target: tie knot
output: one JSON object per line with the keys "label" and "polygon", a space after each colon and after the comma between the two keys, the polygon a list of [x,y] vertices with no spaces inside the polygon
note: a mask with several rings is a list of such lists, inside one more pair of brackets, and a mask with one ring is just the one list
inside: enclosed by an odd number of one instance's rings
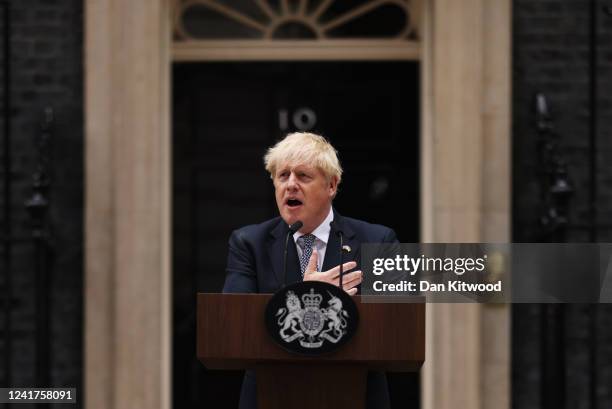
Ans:
{"label": "tie knot", "polygon": [[316,238],[317,237],[312,234],[307,234],[298,238],[298,243],[300,247],[302,250],[310,248],[312,248]]}

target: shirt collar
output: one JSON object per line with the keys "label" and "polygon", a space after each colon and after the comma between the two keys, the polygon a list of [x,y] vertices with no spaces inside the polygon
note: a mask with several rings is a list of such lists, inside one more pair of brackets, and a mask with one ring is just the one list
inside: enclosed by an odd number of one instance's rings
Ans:
{"label": "shirt collar", "polygon": [[[327,216],[321,224],[311,233],[319,240],[326,244],[328,243],[329,236],[331,229],[330,224],[334,218],[333,208],[330,205],[330,210]],[[305,234],[298,231],[293,237],[296,243],[299,238]]]}

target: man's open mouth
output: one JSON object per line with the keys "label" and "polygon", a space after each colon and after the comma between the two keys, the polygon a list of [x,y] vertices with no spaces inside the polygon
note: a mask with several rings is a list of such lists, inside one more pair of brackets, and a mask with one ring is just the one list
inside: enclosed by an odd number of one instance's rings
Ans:
{"label": "man's open mouth", "polygon": [[292,207],[296,207],[302,205],[302,203],[300,200],[294,199],[288,199],[286,202],[287,206]]}

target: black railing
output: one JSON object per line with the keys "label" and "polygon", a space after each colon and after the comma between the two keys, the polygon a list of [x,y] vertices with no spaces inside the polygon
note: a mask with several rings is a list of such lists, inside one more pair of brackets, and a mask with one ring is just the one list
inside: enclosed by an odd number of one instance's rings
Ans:
{"label": "black railing", "polygon": [[[567,166],[559,153],[559,139],[554,130],[545,97],[541,93],[537,97],[537,115],[538,143],[540,170],[542,213],[540,219],[541,242],[567,242],[567,230],[570,225],[568,214],[569,201],[575,191],[569,181]],[[604,18],[612,18],[612,6],[595,0],[589,0],[588,76],[588,106],[589,110],[588,133],[588,185],[585,192],[588,198],[588,220],[585,226],[573,225],[588,230],[588,240],[594,243],[598,241],[598,229],[605,227],[598,221],[598,162],[597,158],[598,144],[598,118],[599,86],[598,81],[599,55],[599,13]],[[542,404],[543,409],[566,407],[565,365],[566,361],[565,340],[565,307],[561,304],[543,304],[541,308]],[[598,393],[599,375],[597,366],[599,330],[599,305],[591,303],[588,307],[588,350],[589,381],[588,386],[589,409],[598,409]]]}
{"label": "black railing", "polygon": [[14,305],[13,272],[13,252],[17,245],[29,246],[32,250],[32,258],[35,268],[36,298],[35,323],[35,381],[38,386],[45,387],[50,385],[50,333],[49,329],[50,305],[49,301],[50,265],[50,234],[48,212],[49,203],[48,199],[50,154],[49,144],[51,139],[54,119],[52,108],[45,108],[41,131],[35,136],[36,166],[32,178],[32,195],[23,203],[29,215],[31,233],[29,237],[16,237],[11,226],[14,221],[12,185],[13,181],[11,127],[11,18],[10,3],[6,1],[1,3],[3,28],[3,142],[2,146],[3,162],[2,170],[3,178],[3,205],[2,260],[1,264],[2,268],[3,332],[3,357],[2,386],[13,386],[13,375],[11,358],[13,354],[12,311]]}
{"label": "black railing", "polygon": [[[49,328],[51,312],[50,308],[51,274],[51,231],[48,211],[49,207],[48,190],[50,186],[50,149],[54,120],[54,114],[52,108],[45,108],[41,128],[35,137],[36,163],[31,180],[31,195],[22,203],[27,211],[30,234],[22,238],[12,234],[11,223],[13,221],[11,212],[12,198],[11,186],[12,180],[10,171],[5,170],[3,197],[4,208],[3,212],[4,220],[2,273],[4,285],[3,289],[4,311],[3,331],[4,343],[4,375],[2,381],[2,386],[21,386],[12,384],[12,371],[11,358],[13,350],[11,313],[15,302],[12,285],[12,254],[16,246],[27,246],[31,252],[35,278],[35,290],[32,294],[35,298],[35,358],[34,379],[38,387],[50,387],[50,332]],[[4,153],[6,161],[10,163],[10,133],[5,133]],[[41,404],[37,407],[45,407]]]}
{"label": "black railing", "polygon": [[48,217],[49,202],[48,197],[48,190],[50,183],[49,171],[50,155],[50,146],[54,120],[54,114],[52,108],[45,108],[41,129],[36,139],[37,164],[32,179],[32,194],[24,203],[30,217],[31,239],[33,243],[34,251],[36,288],[35,292],[36,302],[36,331],[35,335],[36,353],[36,367],[35,371],[37,385],[42,387],[50,386],[49,326],[50,310],[49,294],[51,290],[50,281],[50,229]]}
{"label": "black railing", "polygon": [[11,71],[10,67],[11,41],[10,3],[5,1],[0,3],[2,9],[3,35],[3,96],[3,130],[4,134],[3,141],[3,205],[2,259],[3,307],[3,360],[4,366],[2,384],[8,386],[12,384],[11,361],[12,343],[11,330],[12,280],[11,270],[12,264],[12,248],[10,239],[12,235],[11,224],[11,204],[12,200],[10,183],[12,167],[11,158],[11,117],[10,113],[11,101]]}
{"label": "black railing", "polygon": [[548,99],[540,92],[536,97],[536,120],[538,156],[541,203],[540,228],[541,235],[538,241],[547,242],[565,242],[567,235],[569,202],[574,192],[568,173],[567,165],[560,152],[560,138],[554,127],[549,108]]}
{"label": "black railing", "polygon": [[50,387],[50,333],[49,329],[50,317],[50,230],[48,212],[49,205],[48,194],[50,183],[50,148],[54,119],[54,114],[51,108],[44,108],[41,130],[35,136],[36,163],[32,178],[32,191],[30,197],[22,201],[29,217],[30,236],[17,237],[13,228],[14,219],[23,220],[19,214],[14,214],[14,196],[12,190],[15,173],[12,160],[11,81],[11,6],[9,1],[1,1],[0,8],[2,10],[3,36],[2,42],[3,46],[3,109],[2,113],[3,125],[2,161],[3,197],[1,244],[2,250],[1,270],[3,307],[2,312],[3,369],[1,383],[3,387],[24,385],[13,385],[13,372],[12,357],[14,352],[13,327],[12,315],[16,300],[13,285],[13,256],[16,246],[26,246],[33,262],[36,288],[33,294],[35,298],[35,368],[23,368],[19,371],[33,371],[36,385],[42,387]]}
{"label": "black railing", "polygon": [[[560,137],[556,131],[551,115],[548,101],[544,94],[538,93],[535,100],[538,159],[538,176],[540,187],[541,212],[539,220],[540,226],[540,234],[536,241],[547,242],[565,242],[567,237],[569,203],[574,191],[568,175],[567,165],[560,152]],[[565,309],[562,304],[542,304],[540,313],[541,341],[541,365],[542,379],[541,383],[542,409],[556,409],[565,407],[565,370],[566,366],[565,353],[565,327],[564,323]]]}
{"label": "black railing", "polygon": [[[597,204],[598,192],[597,173],[598,169],[597,156],[598,145],[597,141],[598,125],[598,70],[599,60],[598,56],[599,44],[598,40],[600,4],[598,0],[590,0],[589,16],[590,20],[589,39],[589,157],[589,177],[590,181],[589,198],[589,241],[598,242],[598,227],[599,229]],[[589,393],[590,409],[597,409],[599,405],[597,393],[599,378],[597,363],[599,330],[598,326],[599,306],[592,303],[589,307],[589,362],[590,374]],[[601,9],[604,15],[610,16],[612,8],[606,3]]]}

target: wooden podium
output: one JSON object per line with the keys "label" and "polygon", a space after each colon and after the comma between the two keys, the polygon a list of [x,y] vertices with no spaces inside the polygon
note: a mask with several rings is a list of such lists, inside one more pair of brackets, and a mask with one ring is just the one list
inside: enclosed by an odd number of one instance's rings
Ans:
{"label": "wooden podium", "polygon": [[327,355],[312,357],[301,356],[286,351],[274,342],[265,329],[264,311],[271,294],[213,294],[199,293],[197,297],[197,358],[209,369],[256,369],[258,409],[365,408],[366,376],[368,370],[387,371],[418,371],[425,358],[425,303],[391,303],[389,297],[368,297],[368,303],[363,303],[360,296],[354,296],[360,316],[357,332],[346,345]]}

